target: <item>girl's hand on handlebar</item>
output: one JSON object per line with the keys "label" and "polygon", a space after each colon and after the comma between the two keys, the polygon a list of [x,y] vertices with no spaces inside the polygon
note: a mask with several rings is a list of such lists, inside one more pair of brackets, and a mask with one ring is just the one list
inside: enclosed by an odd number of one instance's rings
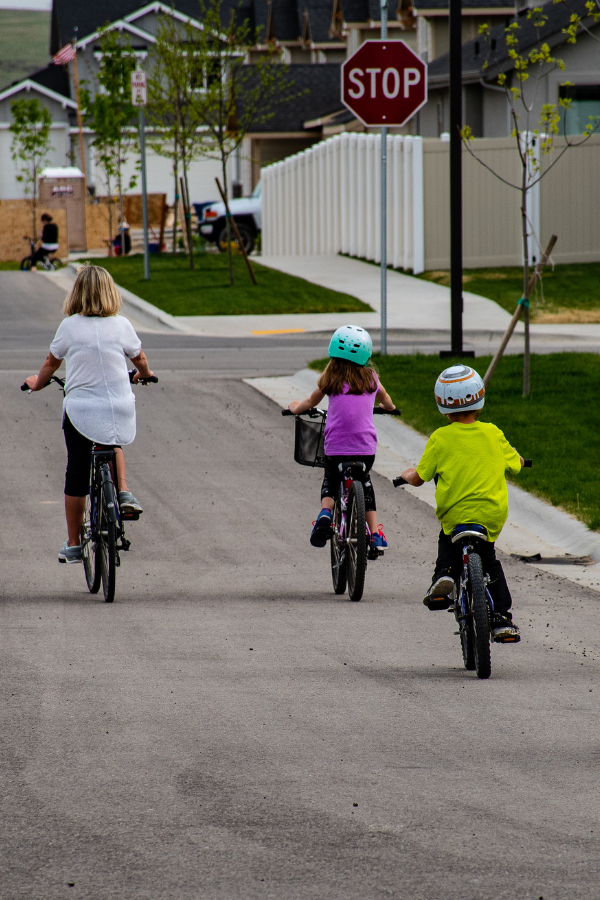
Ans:
{"label": "girl's hand on handlebar", "polygon": [[296,400],[289,402],[288,409],[294,414],[295,414],[297,407],[301,406],[301,401]]}
{"label": "girl's hand on handlebar", "polygon": [[25,379],[24,384],[26,384],[30,390],[34,391],[38,382],[38,375],[32,375]]}

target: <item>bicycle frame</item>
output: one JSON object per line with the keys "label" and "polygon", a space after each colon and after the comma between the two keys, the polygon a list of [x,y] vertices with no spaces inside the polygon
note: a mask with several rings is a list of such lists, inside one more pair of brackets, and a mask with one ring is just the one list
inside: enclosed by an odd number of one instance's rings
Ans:
{"label": "bicycle frame", "polygon": [[[116,453],[114,449],[95,445],[92,450],[92,462],[90,492],[90,532],[86,535],[86,539],[97,542],[100,536],[100,530],[99,515],[102,501],[101,494],[104,493],[108,516],[115,527],[118,542],[116,546],[116,565],[120,565],[119,550],[128,551],[130,547],[131,542],[125,538],[124,518],[119,507],[118,496],[118,481],[116,461]],[[139,514],[131,514],[127,518],[133,520],[139,519]]]}

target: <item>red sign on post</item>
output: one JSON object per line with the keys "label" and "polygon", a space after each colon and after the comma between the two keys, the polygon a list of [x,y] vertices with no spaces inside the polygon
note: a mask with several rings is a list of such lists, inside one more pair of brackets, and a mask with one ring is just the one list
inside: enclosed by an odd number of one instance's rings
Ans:
{"label": "red sign on post", "polygon": [[397,127],[406,123],[427,101],[427,65],[403,41],[371,40],[363,43],[359,48],[342,66],[342,101],[366,126]]}

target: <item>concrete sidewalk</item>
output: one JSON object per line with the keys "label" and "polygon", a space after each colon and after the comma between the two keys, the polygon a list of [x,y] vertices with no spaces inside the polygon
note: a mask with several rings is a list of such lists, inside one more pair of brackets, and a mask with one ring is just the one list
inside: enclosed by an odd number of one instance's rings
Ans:
{"label": "concrete sidewalk", "polygon": [[[508,484],[510,515],[496,546],[505,553],[526,556],[541,555],[542,561],[530,564],[600,592],[600,534],[592,531],[573,517],[512,484]],[[378,447],[374,471],[391,481],[406,468],[417,464],[428,439],[396,418],[376,417]],[[305,369],[292,376],[244,379],[248,384],[284,408],[294,399],[303,399],[314,390],[318,375],[314,370]],[[397,492],[406,491],[435,509],[435,486],[431,481],[418,488],[407,486]],[[592,558],[594,565],[569,564],[568,556]],[[328,398],[324,398],[322,405],[326,409]],[[558,558],[560,562],[549,562]]]}

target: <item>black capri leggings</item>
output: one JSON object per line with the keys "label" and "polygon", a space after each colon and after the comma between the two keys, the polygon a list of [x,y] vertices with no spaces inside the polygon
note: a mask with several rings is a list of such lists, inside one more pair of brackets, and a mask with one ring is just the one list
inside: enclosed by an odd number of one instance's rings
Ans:
{"label": "black capri leggings", "polygon": [[89,494],[91,467],[91,451],[95,443],[81,434],[70,421],[69,417],[65,414],[63,420],[63,428],[67,452],[67,464],[65,476],[65,486],[64,491],[65,495],[76,497],[84,497]]}
{"label": "black capri leggings", "polygon": [[375,455],[364,456],[351,454],[343,456],[336,456],[326,457],[324,476],[321,491],[321,499],[328,497],[335,499],[338,494],[342,479],[342,473],[338,470],[339,463],[350,459],[354,461],[365,463],[367,476],[363,483],[365,498],[365,507],[366,511],[376,511],[376,506],[374,490],[370,477],[368,475],[375,460]]}

